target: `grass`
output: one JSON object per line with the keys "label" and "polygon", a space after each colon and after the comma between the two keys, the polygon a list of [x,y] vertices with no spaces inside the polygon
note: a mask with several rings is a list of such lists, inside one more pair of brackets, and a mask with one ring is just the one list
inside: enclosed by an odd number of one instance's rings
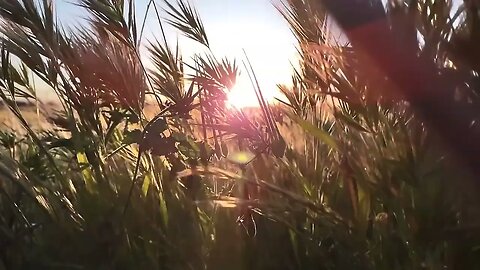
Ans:
{"label": "grass", "polygon": [[[276,106],[266,104],[248,60],[241,69],[233,59],[219,59],[209,48],[207,33],[196,10],[185,1],[161,3],[168,13],[158,20],[162,30],[165,22],[171,24],[181,33],[205,46],[206,53],[189,60],[182,58],[178,49],[161,35],[158,40],[146,43],[142,38],[142,21],[135,17],[134,1],[82,0],[77,3],[90,14],[91,25],[67,31],[58,22],[49,1],[0,1],[0,14],[2,18],[0,94],[4,104],[23,130],[19,133],[2,130],[0,137],[0,269],[322,269],[479,269],[480,227],[476,175],[426,115],[428,99],[421,111],[410,95],[402,95],[403,84],[393,84],[399,79],[367,62],[361,43],[344,44],[332,39],[325,22],[333,7],[317,6],[315,1],[289,0],[277,7],[290,26],[298,41],[300,68],[293,73],[291,87],[279,86],[287,100]],[[414,56],[434,67],[437,78],[456,91],[448,101],[458,107],[478,108],[478,63],[473,46],[477,39],[478,7],[466,1],[453,19],[451,2],[409,1],[409,5],[390,3],[384,13],[391,36],[409,36]],[[36,126],[18,102],[27,99],[39,105],[31,80],[31,73],[43,81],[58,98],[60,108],[49,127]],[[261,107],[255,113],[225,108],[225,97],[240,71],[250,73]],[[153,68],[148,71],[139,56],[141,46],[147,46]],[[476,128],[476,115],[463,114],[472,131]],[[158,12],[161,4],[150,0],[148,12]],[[156,102],[153,115],[146,100]],[[417,18],[412,22],[401,18]]]}

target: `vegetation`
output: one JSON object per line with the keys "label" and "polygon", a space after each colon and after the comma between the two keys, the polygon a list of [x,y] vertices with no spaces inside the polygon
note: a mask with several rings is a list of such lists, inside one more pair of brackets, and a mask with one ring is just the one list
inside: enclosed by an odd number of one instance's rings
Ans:
{"label": "vegetation", "polygon": [[[51,1],[1,0],[0,7],[2,21],[0,94],[4,104],[13,113],[28,134],[24,138],[3,129],[0,134],[0,269],[399,269],[480,269],[480,216],[475,178],[417,112],[378,69],[365,70],[364,57],[360,48],[332,38],[327,25],[328,10],[309,0],[287,0],[277,8],[289,24],[298,41],[300,67],[292,77],[292,87],[278,86],[287,98],[277,106],[266,104],[248,60],[243,71],[250,75],[261,106],[257,115],[225,107],[225,97],[241,70],[233,59],[220,59],[210,50],[206,30],[193,7],[183,0],[164,2],[167,18],[158,18],[158,25],[169,23],[186,36],[204,45],[207,52],[190,60],[182,58],[177,47],[167,43],[164,34],[147,44],[142,38],[143,18],[136,18],[135,1],[103,0],[80,0],[76,3],[89,13],[90,25],[72,30],[63,29],[53,10]],[[480,34],[479,5],[467,0],[454,11],[451,1],[391,1],[384,12],[392,33],[405,34],[398,42],[407,42],[418,58],[433,63],[442,82],[452,84],[451,102],[473,109],[479,108],[479,59],[475,48]],[[59,99],[62,109],[50,119],[56,128],[36,131],[24,117],[17,103],[27,99],[42,107],[33,87],[32,74],[47,84]],[[145,44],[154,67],[148,71],[140,56],[140,48]],[[152,117],[146,117],[145,100],[155,100],[159,113]],[[159,4],[150,0],[148,12],[158,13]],[[408,25],[410,32],[395,32],[399,25]]]}

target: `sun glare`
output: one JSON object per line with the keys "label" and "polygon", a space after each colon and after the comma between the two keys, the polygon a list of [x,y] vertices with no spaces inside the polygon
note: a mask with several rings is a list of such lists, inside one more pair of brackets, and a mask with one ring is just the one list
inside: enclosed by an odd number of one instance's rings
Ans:
{"label": "sun glare", "polygon": [[[238,109],[250,107],[259,107],[259,103],[256,95],[252,85],[244,80],[238,80],[234,87],[228,92],[227,97],[227,105]],[[275,98],[278,94],[278,91],[275,89],[266,88],[262,88],[262,94],[265,100],[269,103],[275,102]]]}

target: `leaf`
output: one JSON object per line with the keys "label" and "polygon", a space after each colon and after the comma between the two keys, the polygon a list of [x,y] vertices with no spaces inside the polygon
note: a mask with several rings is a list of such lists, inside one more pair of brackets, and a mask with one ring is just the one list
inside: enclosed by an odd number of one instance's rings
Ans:
{"label": "leaf", "polygon": [[209,200],[196,201],[197,204],[208,203],[213,203],[220,207],[225,208],[235,208],[242,205],[249,205],[258,204],[258,202],[253,200],[249,200],[241,199],[236,197],[228,196],[219,196]]}
{"label": "leaf", "polygon": [[128,115],[127,118],[130,123],[139,123],[140,119],[138,115],[134,113],[132,113]]}
{"label": "leaf", "polygon": [[54,140],[48,144],[48,148],[51,149],[55,148],[62,147],[66,148],[70,150],[74,150],[74,144],[71,138],[60,138]]}
{"label": "leaf", "polygon": [[150,173],[147,173],[144,178],[144,180],[142,184],[142,193],[144,197],[146,197],[148,193],[149,188],[151,183],[151,178]]}
{"label": "leaf", "polygon": [[156,136],[154,140],[152,138],[148,139],[149,141],[148,146],[149,144],[152,155],[161,156],[163,156],[171,154],[175,152],[176,152],[176,141],[171,137],[166,137],[168,138],[157,136],[159,137]]}
{"label": "leaf", "polygon": [[117,129],[118,125],[122,122],[125,116],[124,114],[118,111],[112,111],[111,114],[111,116],[109,120],[109,126],[107,132],[105,136],[105,141],[108,142],[109,142],[111,138]]}
{"label": "leaf", "polygon": [[193,170],[190,168],[184,170],[177,173],[177,176],[180,178],[186,177],[192,175],[194,175],[194,170],[196,172],[195,173],[199,173],[201,175],[212,175],[222,177],[222,179],[235,180],[243,180],[242,176],[238,174],[221,168],[210,166],[198,166]]}
{"label": "leaf", "polygon": [[[93,193],[94,191],[95,180],[94,180],[92,172],[90,168],[90,166],[85,166],[82,170],[82,174],[85,184],[85,186],[88,192]],[[77,160],[80,166],[81,165],[85,165],[83,164],[89,165],[88,159],[85,153],[81,152],[80,152],[78,153],[77,154]]]}
{"label": "leaf", "polygon": [[357,188],[358,208],[358,212],[356,216],[358,222],[361,228],[361,229],[366,231],[368,227],[368,223],[370,215],[371,204],[372,204],[370,195],[368,191],[363,187],[360,184]]}
{"label": "leaf", "polygon": [[240,201],[240,199],[234,198],[232,197],[231,199],[227,200],[213,200],[213,203],[223,208],[233,208],[237,207]]}
{"label": "leaf", "polygon": [[125,136],[123,140],[123,143],[128,145],[134,143],[140,143],[142,138],[142,131],[141,131],[137,129],[134,130],[125,132]]}
{"label": "leaf", "polygon": [[154,120],[154,121],[149,124],[147,132],[149,132],[158,134],[163,132],[168,129],[168,125],[165,118],[161,117]]}
{"label": "leaf", "polygon": [[50,203],[46,200],[44,196],[40,194],[37,194],[35,197],[38,202],[52,217],[55,216],[55,213]]}
{"label": "leaf", "polygon": [[318,127],[315,126],[311,123],[293,114],[289,113],[286,114],[295,122],[303,128],[303,130],[309,133],[313,136],[317,138],[325,143],[333,149],[337,150],[338,146],[336,142],[332,136],[328,133]]}
{"label": "leaf", "polygon": [[169,218],[168,217],[168,210],[166,201],[164,196],[165,192],[163,191],[158,192],[161,218],[163,222],[164,227],[167,227],[168,225]]}
{"label": "leaf", "polygon": [[284,139],[280,135],[279,139],[276,140],[272,143],[271,148],[273,153],[276,157],[281,158],[285,155],[286,149],[286,143]]}
{"label": "leaf", "polygon": [[177,140],[179,143],[177,147],[180,152],[185,156],[191,159],[198,159],[200,155],[200,148],[197,144],[193,139],[185,137],[185,139],[183,140],[178,141],[178,138]]}
{"label": "leaf", "polygon": [[353,128],[359,130],[357,131],[364,132],[371,133],[371,132],[360,124],[349,115],[342,113],[337,113],[336,112],[335,117],[338,118],[343,121],[349,126]]}
{"label": "leaf", "polygon": [[209,44],[203,24],[198,15],[196,10],[188,3],[182,0],[178,0],[177,3],[178,9],[166,0],[164,1],[168,8],[164,11],[171,17],[167,19],[168,23],[179,30],[183,35],[204,45],[209,48]]}

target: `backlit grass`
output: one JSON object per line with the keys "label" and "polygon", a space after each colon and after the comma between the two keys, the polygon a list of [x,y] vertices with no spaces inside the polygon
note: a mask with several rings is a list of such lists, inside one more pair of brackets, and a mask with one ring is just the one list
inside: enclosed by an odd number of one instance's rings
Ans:
{"label": "backlit grass", "polygon": [[[288,0],[278,7],[298,40],[299,68],[292,75],[292,86],[278,86],[286,97],[275,106],[267,105],[250,62],[218,57],[209,47],[207,32],[193,6],[184,1],[150,2],[148,12],[156,12],[161,5],[168,13],[157,22],[163,27],[166,23],[206,48],[206,53],[190,59],[183,59],[174,44],[167,44],[160,32],[155,42],[142,39],[141,19],[134,16],[134,1],[84,0],[76,2],[89,13],[90,25],[65,32],[48,1],[0,1],[0,15],[2,19],[0,94],[6,109],[15,120],[15,132],[2,128],[0,139],[0,269],[400,269],[476,269],[480,267],[480,217],[475,177],[410,102],[395,90],[396,86],[372,66],[366,66],[362,49],[331,38],[325,22],[329,12],[314,1]],[[478,7],[466,1],[454,18],[451,2],[413,1],[392,1],[384,12],[392,33],[409,37],[416,55],[435,65],[437,75],[457,89],[450,102],[478,109],[478,64],[473,47],[477,40]],[[260,107],[251,110],[226,107],[227,93],[235,85],[239,71],[250,74]],[[45,111],[36,100],[31,74],[46,84],[59,101],[57,112]],[[153,68],[147,69],[139,54],[144,45]],[[26,99],[39,106],[25,109],[17,105]]]}

